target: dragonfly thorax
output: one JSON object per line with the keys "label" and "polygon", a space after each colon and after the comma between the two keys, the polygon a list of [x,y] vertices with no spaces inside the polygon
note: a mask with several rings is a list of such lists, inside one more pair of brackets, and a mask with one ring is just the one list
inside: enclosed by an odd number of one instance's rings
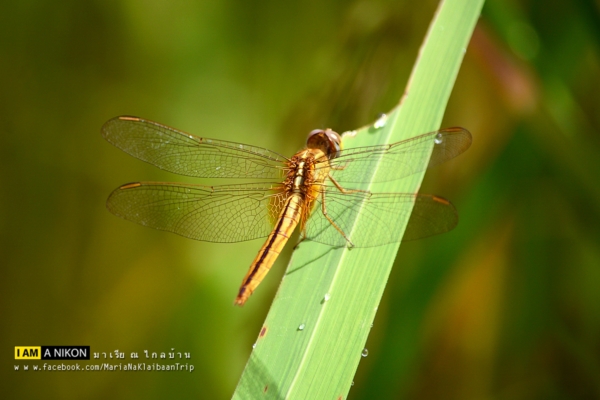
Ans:
{"label": "dragonfly thorax", "polygon": [[[315,155],[312,149],[305,149],[305,150],[298,152],[290,161],[289,169],[285,184],[286,188],[289,192],[304,194],[306,193],[307,185],[313,184],[314,180],[313,174],[314,174]],[[321,156],[324,155],[320,150],[315,151]]]}

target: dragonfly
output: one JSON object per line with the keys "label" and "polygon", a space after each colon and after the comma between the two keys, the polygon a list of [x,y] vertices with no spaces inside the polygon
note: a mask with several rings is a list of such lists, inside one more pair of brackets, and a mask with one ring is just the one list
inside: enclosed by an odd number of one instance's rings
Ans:
{"label": "dragonfly", "polygon": [[[397,143],[343,149],[341,135],[330,129],[316,129],[309,133],[306,147],[289,158],[261,147],[228,141],[195,136],[149,120],[130,116],[120,116],[109,120],[102,126],[102,134],[107,141],[136,158],[173,173],[194,177],[252,179],[256,182],[212,186],[196,184],[160,182],[133,182],[118,187],[108,196],[107,209],[115,215],[148,227],[171,232],[199,241],[228,243],[267,238],[243,279],[234,304],[242,306],[265,277],[295,229],[299,227],[301,238],[337,247],[372,247],[401,241],[396,227],[408,219],[408,223],[402,240],[413,240],[449,231],[458,224],[458,215],[453,205],[443,197],[413,193],[380,193],[350,188],[344,185],[358,185],[373,179],[377,182],[397,180],[419,172],[453,158],[469,148],[472,140],[470,132],[460,126],[427,133]],[[353,229],[359,215],[370,223],[371,229]],[[427,154],[431,154],[428,165],[419,162]],[[375,167],[379,173],[373,178]]]}

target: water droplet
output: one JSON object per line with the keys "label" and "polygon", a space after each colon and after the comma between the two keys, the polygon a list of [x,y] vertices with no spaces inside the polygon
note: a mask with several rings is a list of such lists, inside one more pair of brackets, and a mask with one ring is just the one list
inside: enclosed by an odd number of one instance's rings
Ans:
{"label": "water droplet", "polygon": [[244,145],[240,144],[239,143],[239,148],[242,149],[244,148]]}
{"label": "water droplet", "polygon": [[434,143],[437,144],[441,144],[443,141],[443,137],[441,133],[437,133],[436,138],[435,136]]}
{"label": "water droplet", "polygon": [[252,346],[253,350],[256,346],[256,343],[255,342]]}
{"label": "water droplet", "polygon": [[366,348],[364,348],[361,354],[362,357],[367,357],[368,355],[368,349]]}
{"label": "water droplet", "polygon": [[381,114],[380,114],[377,120],[373,125],[375,129],[379,129],[382,128],[386,125],[387,121],[387,115],[383,113]]}
{"label": "water droplet", "polygon": [[352,381],[351,384],[351,386],[354,386],[354,381]]}
{"label": "water droplet", "polygon": [[374,324],[373,325],[373,322],[370,326],[372,329]]}
{"label": "water droplet", "polygon": [[355,130],[350,130],[352,131],[347,131],[341,134],[342,138],[349,137],[353,137],[357,135],[357,131]]}
{"label": "water droplet", "polygon": [[217,167],[216,168],[217,171],[221,169],[221,167],[219,166]]}
{"label": "water droplet", "polygon": [[305,326],[305,324],[303,323],[298,326],[298,330],[300,331],[304,330]]}
{"label": "water droplet", "polygon": [[192,136],[194,135],[192,135],[187,136],[191,139],[195,138]]}
{"label": "water droplet", "polygon": [[463,54],[465,54],[467,50],[465,46],[462,50]]}
{"label": "water droplet", "polygon": [[330,294],[328,293],[327,292],[324,296],[323,300],[326,302],[330,299]]}

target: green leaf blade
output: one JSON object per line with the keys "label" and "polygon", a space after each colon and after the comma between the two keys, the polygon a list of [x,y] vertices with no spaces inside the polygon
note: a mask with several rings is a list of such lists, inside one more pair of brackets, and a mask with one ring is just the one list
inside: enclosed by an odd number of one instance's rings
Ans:
{"label": "green leaf blade", "polygon": [[[312,242],[303,242],[294,253],[263,328],[265,334],[259,337],[233,397],[237,399],[259,398],[320,399],[346,399],[393,263],[399,247],[398,243],[371,248],[333,248]],[[356,136],[344,138],[344,147],[355,147],[400,141],[438,128],[467,45],[483,4],[483,0],[449,0],[441,3],[427,35],[400,106],[391,111],[383,128],[364,127],[358,130]],[[425,172],[397,181],[378,184],[371,183],[361,188],[375,192],[417,193]],[[359,216],[352,229],[370,229],[368,220]],[[408,218],[397,228],[398,238],[403,234]],[[420,162],[426,167],[429,158],[426,154]]]}

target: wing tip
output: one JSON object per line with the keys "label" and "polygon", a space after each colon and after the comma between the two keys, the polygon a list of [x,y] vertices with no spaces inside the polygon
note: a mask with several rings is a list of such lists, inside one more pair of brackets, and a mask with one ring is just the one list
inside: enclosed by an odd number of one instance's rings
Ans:
{"label": "wing tip", "polygon": [[118,189],[119,190],[123,190],[135,188],[142,186],[142,183],[140,182],[132,182],[120,186]]}
{"label": "wing tip", "polygon": [[444,132],[455,135],[460,135],[464,137],[464,142],[465,146],[463,150],[462,149],[463,152],[467,150],[471,145],[473,136],[469,130],[463,127],[457,126],[453,127],[449,128],[443,129]]}
{"label": "wing tip", "polygon": [[117,119],[123,121],[133,121],[138,122],[142,121],[142,119],[138,117],[126,115],[122,115],[114,118],[112,119]]}
{"label": "wing tip", "polygon": [[114,117],[108,120],[102,125],[101,129],[101,133],[104,138],[110,142],[111,128],[115,123],[119,123],[120,121],[137,122],[142,122],[143,119],[134,116],[124,115]]}

